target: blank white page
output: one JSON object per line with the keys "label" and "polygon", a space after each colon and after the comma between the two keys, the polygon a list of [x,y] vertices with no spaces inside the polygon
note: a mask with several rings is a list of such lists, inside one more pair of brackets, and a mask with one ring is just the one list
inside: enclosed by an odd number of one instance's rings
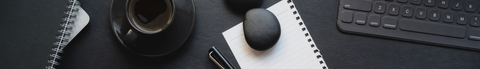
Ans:
{"label": "blank white page", "polygon": [[305,25],[294,5],[293,2],[289,1],[283,0],[266,9],[275,14],[280,23],[281,29],[281,34],[280,38],[276,44],[271,48],[267,50],[263,51],[257,51],[249,47],[245,40],[243,32],[243,23],[240,23],[222,33],[226,40],[240,67],[244,69],[323,69],[328,69],[328,68],[314,42],[305,26]]}

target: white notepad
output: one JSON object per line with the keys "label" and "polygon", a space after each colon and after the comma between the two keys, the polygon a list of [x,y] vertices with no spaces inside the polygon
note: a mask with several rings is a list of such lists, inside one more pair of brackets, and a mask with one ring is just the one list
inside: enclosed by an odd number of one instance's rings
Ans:
{"label": "white notepad", "polygon": [[249,47],[244,38],[243,29],[243,23],[238,24],[222,33],[226,40],[240,67],[244,69],[328,69],[328,68],[321,55],[319,50],[316,46],[307,29],[293,3],[291,0],[283,0],[266,9],[275,14],[280,23],[281,29],[281,36],[276,45],[269,49],[265,51],[257,51]]}

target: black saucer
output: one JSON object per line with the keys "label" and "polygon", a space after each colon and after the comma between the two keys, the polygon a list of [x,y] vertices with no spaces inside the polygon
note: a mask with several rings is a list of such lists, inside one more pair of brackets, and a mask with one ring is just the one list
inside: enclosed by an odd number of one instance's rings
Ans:
{"label": "black saucer", "polygon": [[127,1],[128,0],[113,0],[110,10],[110,19],[113,30],[114,31],[117,38],[122,44],[125,47],[129,50],[137,54],[145,56],[152,56],[150,57],[162,56],[170,53],[181,47],[183,43],[187,40],[190,35],[193,28],[194,23],[195,19],[195,14],[193,2],[192,0],[175,0],[174,4],[176,8],[173,23],[167,28],[161,32],[158,33],[153,36],[144,37],[136,44],[129,46],[128,46],[123,42],[123,38],[130,29],[135,30],[130,25],[127,19],[125,9]]}

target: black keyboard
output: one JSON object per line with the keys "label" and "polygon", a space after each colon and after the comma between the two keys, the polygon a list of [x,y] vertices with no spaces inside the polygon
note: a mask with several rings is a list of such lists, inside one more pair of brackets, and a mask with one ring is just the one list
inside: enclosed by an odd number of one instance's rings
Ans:
{"label": "black keyboard", "polygon": [[469,49],[480,51],[480,0],[340,0],[337,23],[338,28],[343,32],[365,35],[377,37],[385,37],[389,38],[415,42],[460,48]]}

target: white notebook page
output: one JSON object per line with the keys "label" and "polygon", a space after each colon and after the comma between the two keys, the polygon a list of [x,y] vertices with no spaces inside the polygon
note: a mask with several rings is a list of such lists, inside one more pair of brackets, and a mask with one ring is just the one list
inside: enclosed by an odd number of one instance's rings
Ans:
{"label": "white notebook page", "polygon": [[[243,69],[328,69],[322,57],[319,52],[314,52],[315,50],[319,51],[310,36],[304,24],[299,23],[304,21],[302,21],[293,3],[289,1],[283,0],[266,9],[275,14],[280,23],[281,29],[281,36],[276,45],[269,49],[265,51],[257,51],[249,47],[244,38],[243,29],[243,23],[240,23],[222,33],[223,34],[239,65]],[[295,15],[294,12],[297,12]],[[297,21],[297,17],[299,18]],[[305,28],[305,30],[301,29]]]}

